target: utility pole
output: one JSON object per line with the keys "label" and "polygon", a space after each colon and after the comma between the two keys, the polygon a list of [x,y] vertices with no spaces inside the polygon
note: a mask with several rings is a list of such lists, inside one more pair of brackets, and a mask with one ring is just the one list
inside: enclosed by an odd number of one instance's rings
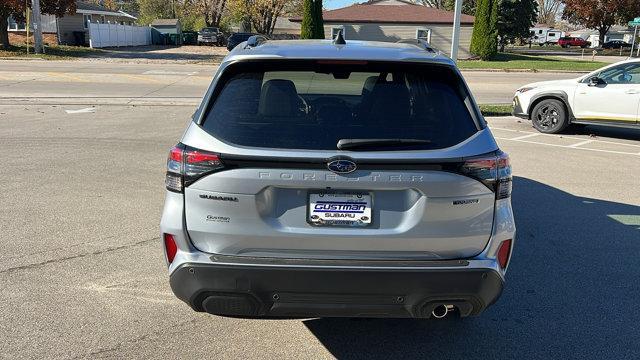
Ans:
{"label": "utility pole", "polygon": [[34,53],[38,54],[39,53],[44,53],[42,33],[41,17],[40,6],[40,0],[32,0],[32,13],[34,29]]}
{"label": "utility pole", "polygon": [[462,0],[456,0],[455,4],[453,29],[451,49],[451,58],[455,62],[457,61],[458,53],[461,17]]}
{"label": "utility pole", "polygon": [[26,24],[26,50],[27,56],[29,53],[29,39],[30,33],[29,35],[30,27],[30,23],[31,25],[30,18],[30,13],[29,8],[27,2],[29,0],[25,0]]}

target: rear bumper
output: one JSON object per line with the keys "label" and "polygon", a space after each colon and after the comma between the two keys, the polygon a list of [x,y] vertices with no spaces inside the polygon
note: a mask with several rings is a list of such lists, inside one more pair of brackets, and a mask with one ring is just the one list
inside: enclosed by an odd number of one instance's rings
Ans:
{"label": "rear bumper", "polygon": [[171,287],[176,296],[188,304],[196,311],[203,311],[218,315],[248,317],[405,317],[426,318],[431,316],[431,312],[437,305],[453,305],[461,316],[477,315],[498,299],[503,289],[503,279],[492,262],[479,260],[480,266],[474,260],[436,261],[348,261],[287,259],[279,260],[215,255],[211,257],[211,263],[186,262],[179,265],[170,276]]}

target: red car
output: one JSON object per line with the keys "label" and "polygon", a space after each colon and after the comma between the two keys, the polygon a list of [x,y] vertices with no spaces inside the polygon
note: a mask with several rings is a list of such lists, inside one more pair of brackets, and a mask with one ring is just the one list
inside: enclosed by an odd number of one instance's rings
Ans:
{"label": "red car", "polygon": [[579,37],[563,37],[558,40],[558,45],[559,45],[564,48],[567,48],[573,46],[578,46],[582,48],[585,48],[591,45],[591,42]]}

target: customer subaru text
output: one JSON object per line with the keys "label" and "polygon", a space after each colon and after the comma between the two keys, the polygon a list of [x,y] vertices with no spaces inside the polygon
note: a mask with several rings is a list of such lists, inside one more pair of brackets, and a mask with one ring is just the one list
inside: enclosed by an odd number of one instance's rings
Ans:
{"label": "customer subaru text", "polygon": [[160,225],[172,291],[194,310],[225,316],[252,317],[388,317],[441,318],[452,312],[462,317],[479,314],[500,297],[515,238],[515,227],[511,205],[511,168],[508,157],[498,147],[455,63],[419,40],[415,44],[344,41],[339,34],[336,40],[267,41],[257,36],[239,45],[225,58],[179,143],[170,150],[167,164],[165,205]]}

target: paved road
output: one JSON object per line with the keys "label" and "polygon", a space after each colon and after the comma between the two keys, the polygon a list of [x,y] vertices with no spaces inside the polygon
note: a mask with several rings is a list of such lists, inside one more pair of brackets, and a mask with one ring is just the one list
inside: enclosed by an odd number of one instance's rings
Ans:
{"label": "paved road", "polygon": [[[49,104],[68,103],[84,104],[107,103],[130,104],[197,104],[209,83],[216,68],[212,65],[176,64],[130,64],[99,61],[16,61],[0,60],[0,104],[29,103]],[[576,77],[580,74],[562,73],[528,73],[467,71],[464,75],[479,103],[510,103],[515,90],[519,87],[530,82]]]}
{"label": "paved road", "polygon": [[222,318],[196,313],[171,296],[158,233],[164,189],[164,171],[167,149],[179,139],[193,106],[144,106],[98,105],[90,112],[66,113],[87,107],[75,105],[24,105],[0,105],[0,185],[0,337],[3,358],[321,358],[538,359],[636,359],[640,356],[638,297],[640,290],[640,186],[640,132],[586,128],[575,134],[559,136],[534,135],[529,125],[508,117],[489,121],[502,147],[512,155],[515,179],[513,200],[518,229],[518,240],[503,297],[482,316],[463,320],[447,319],[441,321],[324,319],[259,321]]}

